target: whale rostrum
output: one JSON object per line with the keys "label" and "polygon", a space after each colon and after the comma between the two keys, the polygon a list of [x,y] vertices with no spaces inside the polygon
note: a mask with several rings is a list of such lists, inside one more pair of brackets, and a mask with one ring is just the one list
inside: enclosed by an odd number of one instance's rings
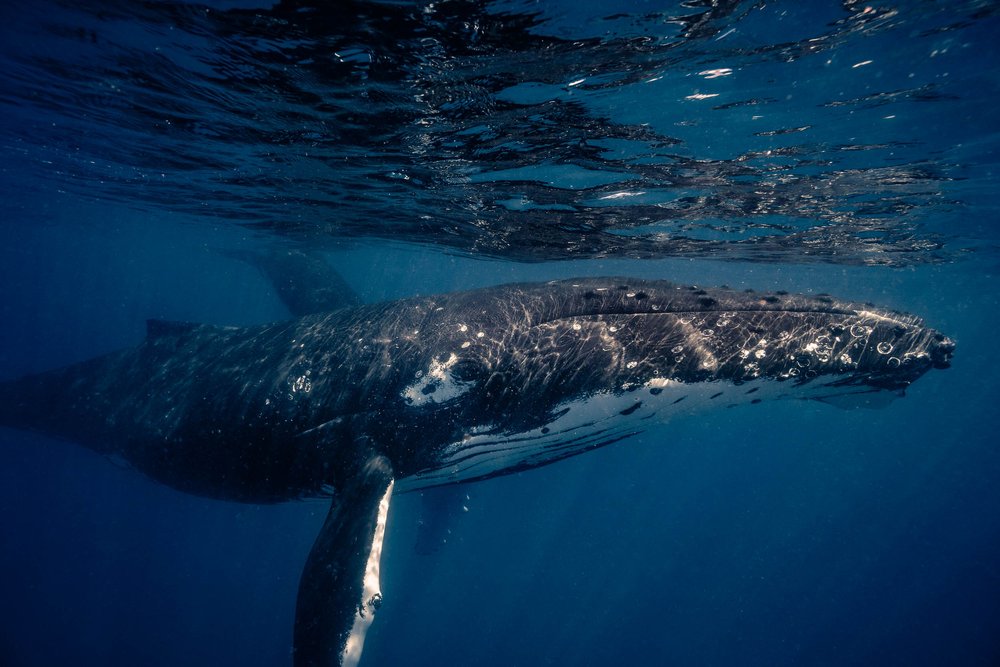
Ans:
{"label": "whale rostrum", "polygon": [[913,316],[828,297],[701,288],[660,281],[612,277],[515,284],[373,304],[348,306],[279,323],[241,328],[151,320],[140,345],[70,366],[0,384],[0,424],[74,440],[98,452],[124,460],[153,479],[186,492],[251,503],[278,502],[311,497],[330,497],[330,511],[303,570],[295,614],[295,665],[356,665],[366,629],[379,604],[378,559],[391,493],[487,478],[543,465],[626,438],[682,413],[780,398],[812,399],[837,404],[875,404],[900,394],[929,369],[948,367],[955,344]]}

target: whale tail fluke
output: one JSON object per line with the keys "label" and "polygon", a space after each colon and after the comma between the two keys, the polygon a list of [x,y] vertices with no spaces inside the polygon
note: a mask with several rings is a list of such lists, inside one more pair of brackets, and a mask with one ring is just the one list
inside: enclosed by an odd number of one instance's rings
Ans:
{"label": "whale tail fluke", "polygon": [[294,318],[356,306],[361,303],[358,296],[333,266],[328,263],[321,255],[297,249],[276,249],[269,251],[237,250],[227,249],[218,251],[221,255],[253,266],[270,282],[276,294]]}
{"label": "whale tail fluke", "polygon": [[42,433],[49,436],[71,439],[92,448],[101,449],[100,433],[106,423],[110,402],[100,389],[101,370],[116,353],[111,354],[36,374],[30,374],[16,379],[0,381],[0,426]]}

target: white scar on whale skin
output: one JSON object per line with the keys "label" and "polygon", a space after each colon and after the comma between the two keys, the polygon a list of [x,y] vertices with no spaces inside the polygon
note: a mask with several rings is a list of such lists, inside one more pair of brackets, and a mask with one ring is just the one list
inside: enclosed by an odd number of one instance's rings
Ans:
{"label": "white scar on whale skin", "polygon": [[342,655],[342,667],[356,667],[360,661],[366,633],[373,621],[377,605],[374,601],[381,598],[380,585],[380,561],[389,506],[394,483],[390,482],[379,504],[376,526],[371,549],[366,565],[361,600]]}
{"label": "white scar on whale skin", "polygon": [[472,388],[473,383],[458,381],[453,377],[451,369],[459,359],[457,355],[451,352],[446,360],[443,356],[431,360],[428,368],[422,373],[418,373],[415,382],[407,387],[402,394],[404,399],[409,405],[419,406],[431,403],[443,403],[460,397]]}

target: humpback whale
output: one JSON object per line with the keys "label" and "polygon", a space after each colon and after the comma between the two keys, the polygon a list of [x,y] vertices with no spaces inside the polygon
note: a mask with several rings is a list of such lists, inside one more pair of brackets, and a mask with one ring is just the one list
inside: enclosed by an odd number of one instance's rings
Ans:
{"label": "humpback whale", "polygon": [[348,305],[282,322],[244,328],[149,320],[145,339],[138,346],[51,371],[0,383],[0,424],[76,441],[101,454],[123,460],[155,480],[189,493],[255,504],[328,497],[331,507],[305,564],[299,585],[294,632],[294,664],[300,666],[358,664],[366,630],[381,601],[378,577],[382,537],[392,494],[492,477],[547,464],[627,438],[679,414],[782,398],[864,405],[899,395],[930,368],[948,368],[956,344],[914,316],[828,297],[684,286],[665,281],[612,277],[515,284],[374,304]]}

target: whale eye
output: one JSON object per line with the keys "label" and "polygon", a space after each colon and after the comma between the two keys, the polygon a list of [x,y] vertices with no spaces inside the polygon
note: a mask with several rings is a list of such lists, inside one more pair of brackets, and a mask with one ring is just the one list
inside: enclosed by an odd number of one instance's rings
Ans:
{"label": "whale eye", "polygon": [[453,378],[458,381],[462,382],[466,382],[474,380],[482,374],[483,368],[482,364],[475,359],[467,358],[459,358],[453,365],[450,370]]}

